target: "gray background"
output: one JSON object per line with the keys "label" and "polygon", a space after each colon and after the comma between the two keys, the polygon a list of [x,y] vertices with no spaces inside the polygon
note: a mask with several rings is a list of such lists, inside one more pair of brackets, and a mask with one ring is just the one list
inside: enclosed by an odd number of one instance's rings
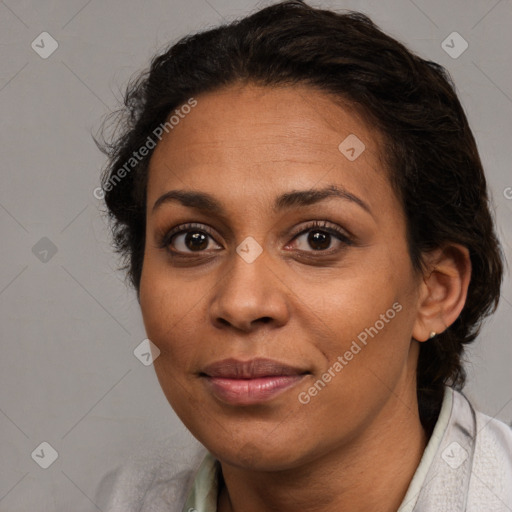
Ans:
{"label": "gray background", "polygon": [[[102,204],[93,196],[104,160],[91,139],[106,112],[116,106],[122,88],[133,73],[147,66],[152,55],[166,44],[186,34],[244,15],[264,4],[249,0],[180,0],[120,1],[81,0],[27,1],[0,0],[0,64],[1,161],[0,216],[1,232],[0,301],[2,341],[0,364],[0,511],[99,511],[93,502],[96,486],[105,472],[125,460],[129,454],[174,434],[185,451],[195,443],[174,414],[161,391],[152,367],[142,365],[132,352],[146,336],[135,295],[123,282],[100,209]],[[512,239],[512,176],[509,165],[511,150],[512,77],[509,62],[512,43],[512,8],[510,0],[427,0],[337,1],[311,3],[332,9],[357,9],[369,14],[376,23],[423,56],[441,63],[451,71],[479,145],[494,201],[500,236],[510,262]],[[468,394],[479,409],[508,423],[512,421],[511,333],[512,292],[508,273],[500,307],[466,357],[470,358]],[[455,60],[446,53],[440,43],[455,30],[470,44],[467,50]],[[58,452],[58,459],[47,469],[42,469],[30,455],[45,440]],[[47,60],[40,57],[30,45],[45,30],[60,46]]]}

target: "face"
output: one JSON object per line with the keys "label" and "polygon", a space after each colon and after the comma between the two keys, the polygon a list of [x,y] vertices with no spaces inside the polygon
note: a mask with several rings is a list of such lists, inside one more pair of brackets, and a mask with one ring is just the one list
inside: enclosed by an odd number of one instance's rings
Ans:
{"label": "face", "polygon": [[[382,138],[355,113],[335,103],[327,94],[304,87],[266,88],[246,84],[198,96],[196,106],[159,142],[151,158],[148,178],[146,244],[140,288],[140,302],[147,335],[161,352],[153,364],[167,400],[190,431],[219,459],[243,468],[284,469],[315,459],[409,412],[406,403],[415,396],[416,344],[410,342],[418,304],[418,277],[413,271],[407,249],[404,214],[388,180],[381,155]],[[174,191],[203,195],[179,195]]]}

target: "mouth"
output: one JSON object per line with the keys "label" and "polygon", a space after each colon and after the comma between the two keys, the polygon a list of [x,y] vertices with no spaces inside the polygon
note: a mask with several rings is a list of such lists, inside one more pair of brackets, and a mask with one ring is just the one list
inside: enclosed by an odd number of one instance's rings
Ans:
{"label": "mouth", "polygon": [[268,401],[294,386],[310,373],[309,371],[269,359],[258,358],[247,361],[241,361],[234,359],[226,359],[206,366],[199,374],[209,391],[219,400],[230,405],[250,405]]}

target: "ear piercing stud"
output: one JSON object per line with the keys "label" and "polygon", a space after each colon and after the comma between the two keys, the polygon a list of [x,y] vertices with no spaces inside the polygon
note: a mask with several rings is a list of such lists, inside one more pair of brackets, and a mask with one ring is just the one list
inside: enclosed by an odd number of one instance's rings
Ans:
{"label": "ear piercing stud", "polygon": [[429,339],[431,339],[435,337],[437,333],[435,331],[431,331],[429,337]]}

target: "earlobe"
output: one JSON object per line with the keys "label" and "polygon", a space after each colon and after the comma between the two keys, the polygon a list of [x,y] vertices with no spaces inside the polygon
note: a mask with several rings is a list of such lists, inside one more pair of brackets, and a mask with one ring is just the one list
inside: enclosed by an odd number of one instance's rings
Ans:
{"label": "earlobe", "polygon": [[458,317],[464,306],[471,276],[471,262],[468,249],[460,244],[449,244],[442,248],[437,249],[425,255],[424,259],[428,269],[423,278],[420,288],[417,316],[411,336],[416,340],[422,342],[432,338],[432,333],[439,334],[448,328]]}

